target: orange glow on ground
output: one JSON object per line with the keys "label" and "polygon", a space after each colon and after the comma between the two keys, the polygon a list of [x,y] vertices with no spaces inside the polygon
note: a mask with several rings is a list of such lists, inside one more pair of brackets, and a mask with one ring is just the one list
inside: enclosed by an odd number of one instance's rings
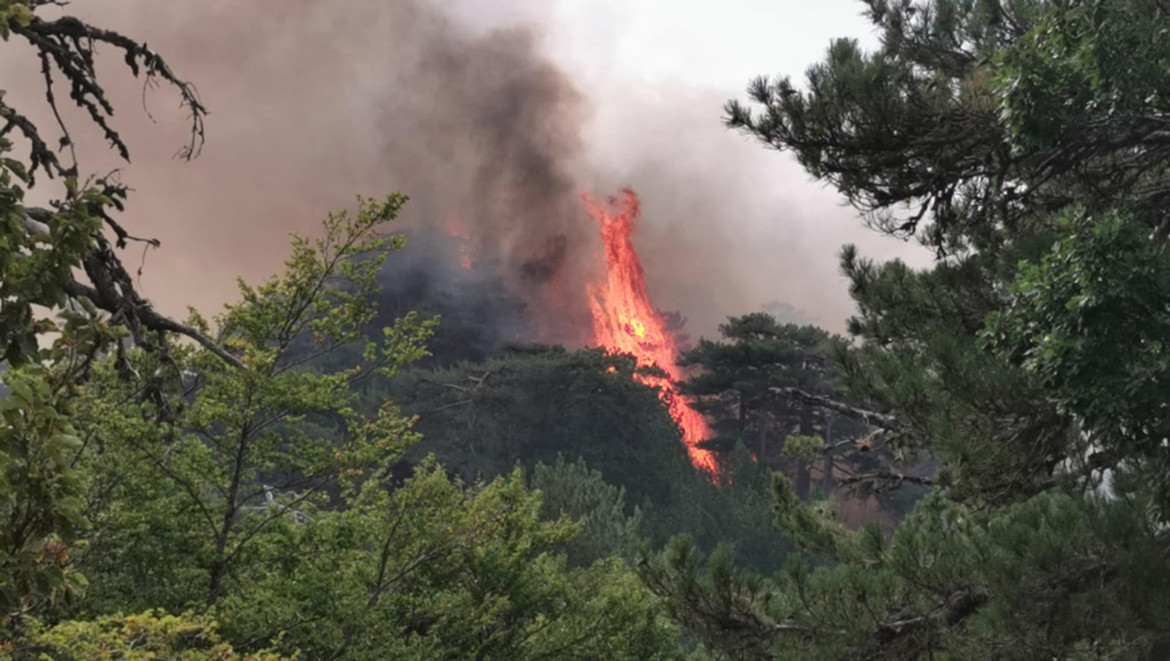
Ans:
{"label": "orange glow on ground", "polygon": [[656,366],[666,373],[667,377],[644,375],[637,376],[642,382],[658,389],[661,397],[680,429],[692,464],[706,471],[714,478],[719,474],[714,455],[696,444],[709,437],[709,430],[703,418],[679,393],[677,383],[685,376],[677,365],[678,349],[674,336],[667,330],[665,322],[650,303],[639,258],[630,240],[641,208],[636,193],[628,189],[605,206],[584,195],[589,215],[598,223],[604,245],[607,273],[605,281],[588,287],[589,301],[593,319],[595,343],[614,352],[634,355],[640,367]]}

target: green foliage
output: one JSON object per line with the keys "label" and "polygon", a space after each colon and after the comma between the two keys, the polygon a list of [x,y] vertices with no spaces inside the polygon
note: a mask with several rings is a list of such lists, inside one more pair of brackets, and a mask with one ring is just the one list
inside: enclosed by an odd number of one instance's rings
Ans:
{"label": "green foliage", "polygon": [[784,564],[792,549],[791,538],[772,524],[771,469],[755,460],[747,448],[739,443],[721,463],[720,484],[713,484],[705,473],[692,470],[677,473],[674,477],[670,499],[645,509],[644,534],[656,549],[678,535],[683,535],[692,540],[699,550],[709,552],[722,545],[727,546],[737,562],[753,571],[765,573],[774,571]]}
{"label": "green foliage", "polygon": [[[1170,606],[1167,598],[1170,576],[1156,559],[1162,550],[1141,529],[1133,504],[1089,501],[1061,494],[1046,494],[994,513],[975,510],[935,496],[922,502],[888,543],[873,527],[853,533],[819,527],[812,522],[825,519],[812,512],[793,516],[812,527],[793,533],[834,553],[840,563],[816,568],[795,558],[774,581],[762,581],[734,567],[723,551],[706,560],[685,543],[676,543],[663,556],[648,558],[641,570],[649,586],[671,603],[674,614],[731,658],[898,659],[936,658],[949,660],[1067,658],[1109,658],[1125,649],[1126,658],[1161,658],[1166,642],[1148,634]],[[1116,579],[1135,587],[1119,595],[1108,587]],[[798,501],[789,501],[782,506],[802,507]]]}
{"label": "green foliage", "polygon": [[[150,317],[155,331],[173,330],[176,325],[153,312],[148,303],[138,298],[102,230],[106,225],[117,234],[120,248],[128,236],[109,214],[120,207],[126,190],[102,178],[79,179],[77,163],[66,169],[45,142],[34,123],[6,103],[0,90],[0,299],[0,362],[6,386],[0,388],[0,413],[5,421],[0,433],[0,516],[5,521],[0,542],[0,628],[15,627],[28,612],[78,592],[85,579],[73,571],[71,551],[84,521],[79,474],[73,469],[80,436],[75,419],[77,388],[88,379],[90,368],[101,354],[114,348],[128,329],[147,344],[141,317]],[[114,42],[125,51],[127,65],[138,74],[140,61],[151,78],[158,74],[187,93],[157,54],[113,32],[95,30],[75,19],[67,20],[73,35],[66,41],[59,32],[62,22],[46,22],[35,15],[36,9],[49,3],[20,0],[0,0],[0,41],[18,33],[42,55],[45,80],[51,80],[53,65],[72,85],[71,100],[84,109],[114,143],[125,147],[104,121],[112,111],[93,69],[93,42]],[[62,178],[61,197],[45,208],[26,207],[25,200],[37,170]],[[22,138],[31,148],[28,159],[13,158],[14,137]],[[193,96],[185,96],[198,128],[202,110]],[[95,306],[103,304],[113,314],[105,318]],[[128,309],[116,309],[129,298],[135,303]],[[77,39],[78,29],[84,30],[88,39]],[[57,111],[50,89],[46,98]],[[70,143],[67,132],[61,148]]]}
{"label": "green foliage", "polygon": [[872,224],[899,235],[916,233],[941,252],[995,240],[995,226],[987,216],[997,211],[1016,211],[1013,206],[1004,206],[997,193],[1004,192],[1010,205],[1017,193],[1006,189],[1015,164],[1000,163],[1004,132],[997,122],[998,107],[988,81],[988,61],[1006,41],[1027,30],[1042,4],[1029,0],[866,0],[868,14],[881,35],[881,48],[866,54],[854,39],[834,40],[824,60],[808,68],[803,89],[786,77],[756,79],[749,88],[750,99],[763,107],[757,112],[737,100],[727,104],[728,124],[756,136],[769,147],[792,151],[809,173],[832,184],[854,204],[869,213]]}
{"label": "green foliage", "polygon": [[598,471],[590,470],[582,458],[568,463],[561,455],[552,465],[538,463],[533,470],[529,482],[531,488],[538,491],[542,498],[542,516],[549,521],[564,517],[579,523],[582,531],[565,546],[570,563],[577,566],[586,566],[607,557],[633,558],[643,517],[641,510],[635,507],[631,516],[626,514],[625,489],[607,483]]}
{"label": "green foliage", "polygon": [[[1086,116],[1116,117],[1123,126],[1143,115],[1166,111],[1170,102],[1164,91],[1170,83],[1170,21],[1165,6],[1150,0],[1092,0],[1067,4],[1051,3],[1028,33],[997,54],[996,87],[1001,90],[1003,119],[1021,149],[1052,147],[1083,131]],[[1129,128],[1141,130],[1139,121]]]}
{"label": "green foliage", "polygon": [[1170,359],[1166,344],[1170,327],[1170,312],[1165,303],[1170,281],[1164,242],[1152,239],[1131,215],[1113,212],[1095,218],[1072,213],[1067,220],[1069,230],[1040,261],[1021,264],[1006,310],[989,316],[985,339],[994,350],[1038,376],[1064,410],[1076,415],[1091,438],[1098,466],[1116,462],[1119,457],[1152,462],[1148,469],[1168,466],[1164,439],[1170,436],[1170,424],[1164,411],[1170,386]]}
{"label": "green foliage", "polygon": [[12,393],[0,400],[0,415],[3,419],[0,436],[0,518],[5,523],[0,530],[0,626],[8,618],[34,609],[44,600],[55,600],[83,583],[80,577],[71,571],[70,546],[83,519],[78,480],[70,465],[70,458],[81,444],[69,420],[63,413],[60,396],[52,390],[41,371],[27,368],[4,373],[4,381]]}
{"label": "green foliage", "polygon": [[705,442],[706,446],[727,452],[740,443],[752,448],[757,460],[799,476],[803,490],[809,488],[809,462],[784,452],[786,439],[793,433],[811,435],[817,425],[823,426],[826,420],[818,411],[787,396],[782,389],[796,388],[806,392],[824,394],[832,390],[828,353],[831,337],[814,326],[781,325],[772,316],[762,313],[730,318],[720,329],[722,341],[701,340],[698,346],[684,353],[681,364],[698,369],[682,386],[682,391],[693,398],[694,406],[707,416],[716,435]]}
{"label": "green foliage", "polygon": [[832,518],[835,513],[833,501],[827,500],[806,501],[798,497],[790,481],[781,474],[774,474],[772,484],[776,524],[791,535],[796,543],[804,549],[818,552],[835,550],[836,544],[846,533],[844,526]]}
{"label": "green foliage", "polygon": [[35,17],[26,0],[0,0],[0,40],[7,41],[10,35],[11,26],[27,27]]}
{"label": "green foliage", "polygon": [[[684,364],[700,368],[683,386],[683,391],[695,398],[695,407],[707,415],[717,435],[705,445],[729,450],[740,442],[752,449],[755,459],[792,477],[800,497],[808,497],[813,490],[812,470],[819,470],[821,490],[832,490],[835,478],[842,474],[863,475],[890,458],[880,450],[864,453],[851,452],[854,440],[870,430],[867,420],[852,413],[842,389],[834,358],[843,346],[842,340],[816,327],[777,323],[775,318],[761,312],[730,319],[720,327],[722,341],[705,340],[684,355]],[[823,400],[839,404],[834,409],[823,406]]]}
{"label": "green foliage", "polygon": [[[38,338],[57,330],[52,321],[34,318],[35,307],[60,310],[66,306],[66,286],[73,281],[72,271],[81,267],[83,258],[93,248],[95,236],[100,229],[101,219],[94,211],[112,202],[96,189],[78,190],[75,179],[68,182],[69,195],[53,213],[37,214],[42,220],[32,218],[28,209],[22,204],[30,178],[26,167],[18,160],[6,157],[13,147],[10,141],[0,137],[0,301],[0,359],[13,366],[45,360],[39,353]],[[0,97],[0,118],[7,112]]]}
{"label": "green foliage", "polygon": [[[70,187],[71,196],[41,220],[33,220],[22,203],[29,176],[22,162],[3,156],[11,150],[11,143],[0,137],[0,359],[7,368],[3,374],[4,390],[0,390],[0,519],[5,522],[0,535],[0,627],[8,620],[73,592],[84,585],[84,579],[72,570],[70,547],[84,521],[78,479],[70,463],[80,443],[72,417],[74,392],[96,354],[118,335],[86,300],[66,309],[66,286],[92,244],[101,220],[91,211],[109,202],[94,190],[77,191],[75,181]],[[37,309],[59,312],[56,321],[36,313]],[[28,8],[19,4],[0,6],[0,12]],[[0,117],[7,111],[0,99]]]}
{"label": "green foliage", "polygon": [[943,255],[1004,247],[1019,235],[1050,225],[1051,213],[1074,201],[1105,206],[1124,198],[1152,228],[1165,221],[1165,191],[1156,182],[1165,176],[1166,151],[1159,118],[1166,113],[1167,13],[1160,0],[1094,0],[1070,3],[1023,0],[867,0],[870,17],[882,32],[881,47],[869,54],[849,39],[835,42],[825,60],[809,69],[804,90],[787,78],[757,80],[749,89],[751,99],[762,106],[758,113],[739,101],[728,104],[729,123],[774,148],[791,150],[812,174],[833,184],[886,232],[917,235]]}
{"label": "green foliage", "polygon": [[570,570],[557,550],[572,539],[580,527],[567,519],[542,521],[540,497],[526,489],[520,471],[466,491],[434,464],[426,463],[399,489],[389,491],[370,481],[346,509],[319,513],[301,525],[289,526],[261,550],[266,559],[240,580],[245,588],[225,600],[222,611],[226,629],[237,639],[265,641],[281,633],[280,648],[302,650],[308,658],[382,659],[489,658],[642,659],[668,658],[675,632],[658,617],[657,606],[623,563],[611,559]]}
{"label": "green foliage", "polygon": [[731,547],[721,544],[708,558],[699,552],[687,536],[673,538],[663,553],[641,557],[638,568],[639,573],[649,589],[662,598],[672,616],[716,650],[717,658],[753,659],[774,658],[767,651],[772,633],[745,626],[744,618],[764,628],[764,622],[757,620],[753,611],[767,604],[772,598],[770,587],[765,581],[738,568]]}
{"label": "green foliage", "polygon": [[878,266],[847,249],[842,263],[860,312],[850,322],[850,331],[867,341],[859,348],[840,353],[842,375],[854,398],[875,410],[897,412],[897,427],[890,442],[894,452],[908,458],[923,454],[940,462],[937,480],[957,499],[998,503],[1032,494],[1049,486],[1055,458],[1075,451],[1078,440],[1074,421],[1063,416],[1031,374],[1011,367],[978,346],[986,316],[1005,303],[999,294],[1020,253],[979,255],[941,264],[928,271],[916,272],[897,260]]}
{"label": "green foliage", "polygon": [[236,652],[218,636],[216,623],[208,617],[191,615],[175,616],[156,611],[129,616],[110,616],[87,622],[64,622],[46,630],[36,630],[24,640],[6,647],[0,644],[0,659],[7,661],[152,661],[159,659],[174,661],[279,661],[290,658],[263,651],[244,655]]}
{"label": "green foliage", "polygon": [[1061,403],[1084,419],[1089,427],[1114,436],[1111,441],[1129,440],[1120,448],[1125,452],[1155,453],[1170,430],[1160,410],[1170,389],[1165,329],[1170,328],[1170,314],[1164,299],[1170,288],[1170,271],[1163,242],[1153,241],[1131,217],[1112,215],[1080,221],[1038,263],[1022,263],[1007,310],[990,316],[988,338],[996,348],[1040,376],[1045,385],[1061,395]]}
{"label": "green foliage", "polygon": [[[675,534],[688,533],[706,550],[724,541],[734,542],[738,559],[754,567],[772,569],[782,562],[788,547],[784,535],[770,527],[769,471],[755,463],[747,450],[732,453],[725,468],[728,484],[720,487],[690,465],[674,424],[655,392],[633,379],[636,367],[629,357],[609,355],[599,349],[568,352],[560,348],[516,346],[483,363],[471,363],[444,370],[410,370],[386,385],[388,395],[418,417],[415,428],[424,438],[407,453],[412,461],[428,452],[468,483],[508,473],[517,463],[533,471],[534,486],[550,497],[548,516],[561,509],[574,518],[582,517],[586,531],[566,548],[575,564],[605,555],[629,553],[631,526],[658,548]],[[579,458],[584,464],[565,464],[563,479],[551,480],[562,457]],[[625,516],[618,517],[615,488],[624,492]],[[585,467],[598,473],[611,488],[588,476]],[[585,512],[596,505],[601,512]]]}
{"label": "green foliage", "polygon": [[[131,352],[131,370],[154,375],[142,393],[136,383],[122,380],[114,360],[101,364],[81,393],[85,431],[93,440],[82,460],[90,479],[89,507],[96,526],[110,532],[95,537],[81,562],[92,570],[94,602],[136,608],[163,607],[176,612],[202,600],[215,605],[243,563],[253,562],[249,548],[282,518],[327,505],[332,495],[369,470],[394,460],[414,438],[407,421],[388,403],[366,418],[357,414],[352,383],[370,373],[391,374],[421,354],[429,326],[410,315],[384,331],[381,343],[362,339],[359,331],[375,313],[368,297],[386,251],[399,243],[379,236],[380,229],[394,217],[405,198],[395,195],[384,201],[363,200],[356,214],[334,213],[325,221],[324,236],[314,241],[295,236],[286,274],[255,288],[241,283],[242,303],[231,305],[220,319],[218,336],[246,368],[236,369],[208,350],[173,345],[166,355]],[[302,369],[303,357],[289,359],[289,347],[304,342],[320,355],[359,340],[368,363],[329,374]],[[125,572],[127,559],[140,559],[142,571]],[[322,422],[306,425],[312,415]]]}
{"label": "green foliage", "polygon": [[784,456],[801,460],[806,463],[811,463],[819,456],[825,445],[824,440],[820,436],[806,435],[789,435],[784,441],[783,452]]}

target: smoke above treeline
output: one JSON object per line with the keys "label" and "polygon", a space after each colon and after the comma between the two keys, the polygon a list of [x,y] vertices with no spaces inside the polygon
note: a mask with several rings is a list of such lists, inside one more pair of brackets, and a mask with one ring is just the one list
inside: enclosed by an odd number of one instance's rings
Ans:
{"label": "smoke above treeline", "polygon": [[[585,287],[600,265],[596,229],[580,201],[583,191],[601,197],[629,184],[644,195],[645,221],[636,240],[656,303],[690,317],[692,330],[709,335],[720,318],[778,301],[790,302],[830,328],[838,327],[849,309],[832,257],[841,229],[817,230],[818,216],[848,218],[827,195],[783,193],[783,189],[814,191],[793,167],[785,164],[781,181],[760,163],[781,158],[727,134],[719,124],[722,94],[676,86],[655,88],[575,75],[546,54],[540,30],[521,24],[486,29],[451,17],[436,0],[210,0],[164,3],[150,0],[86,0],[64,10],[145,41],[166,56],[174,69],[197,85],[209,109],[208,142],[200,158],[188,164],[172,158],[185,133],[175,100],[165,88],[144,91],[109,51],[102,72],[120,109],[116,120],[135,157],[132,166],[116,162],[96,140],[79,140],[83,169],[125,168],[122,177],[135,191],[125,220],[137,233],[161,238],[162,249],[142,253],[141,288],[164,310],[179,314],[188,304],[209,310],[232,297],[235,276],[256,280],[280,269],[290,231],[313,232],[324,212],[350,203],[355,194],[380,195],[397,189],[411,196],[402,224],[420,236],[451,235],[473,262],[472,277],[497,277],[537,320],[534,340],[581,343],[590,330]],[[50,126],[34,56],[0,59],[8,101]],[[464,264],[428,238],[396,273],[429,273],[428,286],[451,281]],[[806,247],[810,240],[826,247],[814,258]],[[79,126],[85,119],[71,112],[66,118]]]}

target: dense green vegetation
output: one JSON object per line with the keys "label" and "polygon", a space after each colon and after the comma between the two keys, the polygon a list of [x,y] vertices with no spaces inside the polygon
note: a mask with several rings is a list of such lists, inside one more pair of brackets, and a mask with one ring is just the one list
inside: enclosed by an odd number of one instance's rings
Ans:
{"label": "dense green vegetation", "polygon": [[[841,260],[858,308],[845,339],[759,313],[734,318],[683,355],[694,375],[683,389],[710,419],[723,473],[717,485],[689,465],[670,417],[628,356],[517,343],[528,320],[501,283],[479,274],[452,289],[430,279],[392,228],[405,196],[365,199],[326,218],[316,238],[295,237],[284,271],[259,285],[240,284],[239,299],[213,318],[166,319],[138,294],[118,255],[135,237],[116,220],[129,191],[108,178],[86,178],[64,138],[55,151],[34,121],[0,97],[0,659],[948,659],[1162,659],[1170,655],[1170,359],[1170,206],[1169,8],[1157,0],[867,0],[882,45],[868,54],[850,40],[836,41],[799,87],[785,77],[753,83],[750,104],[729,103],[728,124],[796,157],[810,173],[836,187],[879,231],[918,238],[938,254],[929,270],[867,260],[847,246]],[[119,51],[130,71],[176,89],[193,122],[182,158],[199,155],[204,105],[157,53],[128,37],[68,19],[41,19],[39,1],[0,0],[3,48],[30,47],[115,150],[126,156],[95,68],[96,45]],[[874,523],[847,527],[838,509],[861,502]],[[25,202],[32,186],[58,199],[43,209]]]}

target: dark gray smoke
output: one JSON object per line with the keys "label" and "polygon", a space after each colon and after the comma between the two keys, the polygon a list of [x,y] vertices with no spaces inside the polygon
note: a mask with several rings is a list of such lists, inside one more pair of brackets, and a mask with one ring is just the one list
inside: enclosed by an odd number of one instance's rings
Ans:
{"label": "dark gray smoke", "polygon": [[582,282],[595,246],[592,227],[581,206],[574,169],[580,166],[582,124],[587,116],[583,99],[565,75],[541,56],[531,32],[515,28],[476,37],[445,21],[408,47],[417,60],[398,86],[387,90],[384,101],[386,154],[381,164],[417,200],[409,216],[426,224],[445,227],[469,240],[471,254],[478,260],[490,259],[499,264],[506,281],[525,297],[542,322],[544,340],[581,341],[579,331],[588,329]]}
{"label": "dark gray smoke", "polygon": [[[142,193],[132,198],[127,225],[163,240],[164,253],[148,256],[143,285],[148,295],[207,307],[231,296],[227,286],[238,273],[253,279],[277,268],[289,230],[310,231],[327,209],[347,204],[355,193],[375,195],[399,189],[412,197],[403,222],[455,232],[466,239],[476,260],[497,264],[500,278],[545,318],[541,339],[575,341],[587,326],[582,276],[593,249],[593,229],[582,209],[574,170],[580,167],[581,128],[589,112],[567,77],[540,54],[536,34],[522,27],[474,34],[424,2],[412,0],[213,0],[196,3],[162,3],[145,0],[94,0],[69,6],[69,12],[144,40],[165,54],[176,69],[199,86],[212,113],[203,157],[188,165],[170,161],[183,117],[166,113],[172,104],[165,88],[143,96],[160,125],[153,125],[141,109],[140,90],[114,57],[103,71],[119,102],[119,128],[128,138],[135,161],[124,180]],[[35,65],[6,57],[1,69],[22,109],[43,106]],[[82,141],[82,166],[97,170],[117,166],[97,143]]]}

